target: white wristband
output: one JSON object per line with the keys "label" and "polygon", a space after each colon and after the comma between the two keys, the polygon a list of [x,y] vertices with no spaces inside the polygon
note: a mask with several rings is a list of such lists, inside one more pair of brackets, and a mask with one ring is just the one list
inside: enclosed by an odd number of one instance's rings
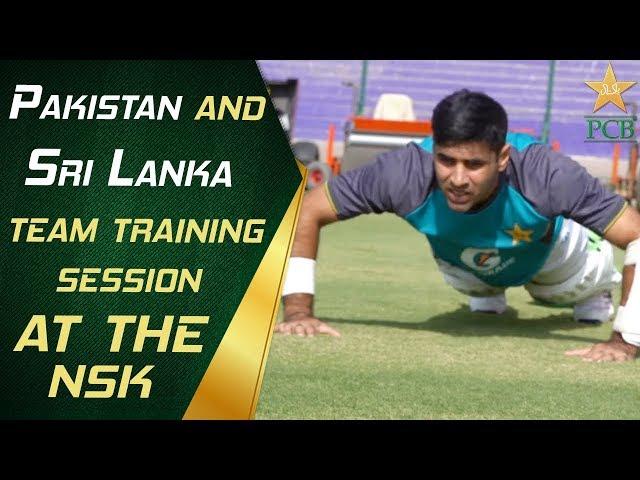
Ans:
{"label": "white wristband", "polygon": [[625,308],[625,306],[619,305],[613,326],[613,330],[619,332],[623,338],[625,342],[640,347],[640,323],[638,318],[634,318],[628,313],[632,313],[630,309]]}
{"label": "white wristband", "polygon": [[640,239],[636,239],[628,244],[626,248],[625,258],[624,261],[624,265],[634,265],[640,263]]}
{"label": "white wristband", "polygon": [[621,333],[621,335],[626,343],[636,346],[636,347],[640,347],[640,335],[636,334],[625,333]]}
{"label": "white wristband", "polygon": [[625,308],[625,306],[621,305],[619,305],[617,309],[616,316],[613,325],[613,330],[617,332],[620,332],[623,325],[623,316]]}
{"label": "white wristband", "polygon": [[285,282],[282,293],[283,296],[295,293],[300,293],[315,294],[315,267],[316,261],[312,259],[300,257],[292,257],[289,261]]}
{"label": "white wristband", "polygon": [[[633,281],[626,305],[618,307],[618,311],[614,322],[613,329],[621,334],[625,342],[640,347],[640,269],[636,267]],[[640,261],[640,239],[636,239],[627,245],[625,254],[624,265],[637,265]]]}

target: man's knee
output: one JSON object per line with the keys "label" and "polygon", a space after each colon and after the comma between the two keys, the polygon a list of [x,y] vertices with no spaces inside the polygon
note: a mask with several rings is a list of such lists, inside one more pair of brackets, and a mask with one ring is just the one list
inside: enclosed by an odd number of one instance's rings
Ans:
{"label": "man's knee", "polygon": [[564,281],[556,284],[546,285],[532,282],[524,286],[534,300],[557,306],[572,306],[588,298],[611,290],[620,284],[622,277],[614,264],[613,251],[611,244],[602,238],[595,236],[590,239],[591,245],[587,253],[582,267],[573,275]]}

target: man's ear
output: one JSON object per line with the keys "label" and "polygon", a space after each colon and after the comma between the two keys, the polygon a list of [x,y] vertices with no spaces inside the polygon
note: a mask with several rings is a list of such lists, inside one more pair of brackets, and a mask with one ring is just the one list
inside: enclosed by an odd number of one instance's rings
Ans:
{"label": "man's ear", "polygon": [[501,150],[498,155],[498,161],[499,171],[501,172],[505,171],[508,165],[510,154],[511,145],[508,143],[506,143]]}

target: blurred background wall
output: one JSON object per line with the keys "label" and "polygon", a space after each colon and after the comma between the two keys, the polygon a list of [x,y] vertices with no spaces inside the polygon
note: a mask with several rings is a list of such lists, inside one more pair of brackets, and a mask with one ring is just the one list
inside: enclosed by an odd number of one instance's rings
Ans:
{"label": "blurred background wall", "polygon": [[[484,91],[503,104],[509,114],[510,129],[527,131],[537,136],[542,135],[548,92],[551,62],[544,60],[505,60],[501,61],[463,60],[303,60],[263,60],[258,62],[265,80],[278,81],[293,78],[298,79],[298,99],[293,138],[322,141],[326,140],[329,123],[335,124],[339,150],[343,134],[343,125],[351,114],[360,110],[363,115],[371,115],[380,95],[387,92],[408,94],[413,100],[417,119],[429,119],[433,108],[441,98],[460,88]],[[559,60],[554,63],[553,85],[549,127],[549,144],[557,140],[563,153],[592,160],[612,158],[613,145],[605,143],[585,143],[586,129],[584,116],[593,113],[593,105],[597,94],[584,84],[586,80],[602,80],[608,64],[608,60]],[[611,60],[618,81],[640,81],[640,61]],[[626,103],[635,102],[640,103],[640,86],[635,86],[622,95]],[[597,113],[605,115],[622,114],[609,104]],[[363,92],[357,91],[345,84],[364,85]],[[621,156],[626,157],[629,145],[622,145]]]}

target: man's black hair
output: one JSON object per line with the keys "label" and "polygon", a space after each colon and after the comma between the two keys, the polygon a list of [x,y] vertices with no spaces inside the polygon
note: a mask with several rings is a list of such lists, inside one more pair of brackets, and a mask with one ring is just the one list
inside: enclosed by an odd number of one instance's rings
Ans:
{"label": "man's black hair", "polygon": [[507,113],[499,103],[487,95],[481,92],[474,92],[467,89],[462,89],[446,97],[438,103],[433,112],[432,120],[433,138],[435,144],[444,145],[453,145],[465,142],[474,141],[486,142],[494,152],[499,152],[505,144],[508,125]]}

